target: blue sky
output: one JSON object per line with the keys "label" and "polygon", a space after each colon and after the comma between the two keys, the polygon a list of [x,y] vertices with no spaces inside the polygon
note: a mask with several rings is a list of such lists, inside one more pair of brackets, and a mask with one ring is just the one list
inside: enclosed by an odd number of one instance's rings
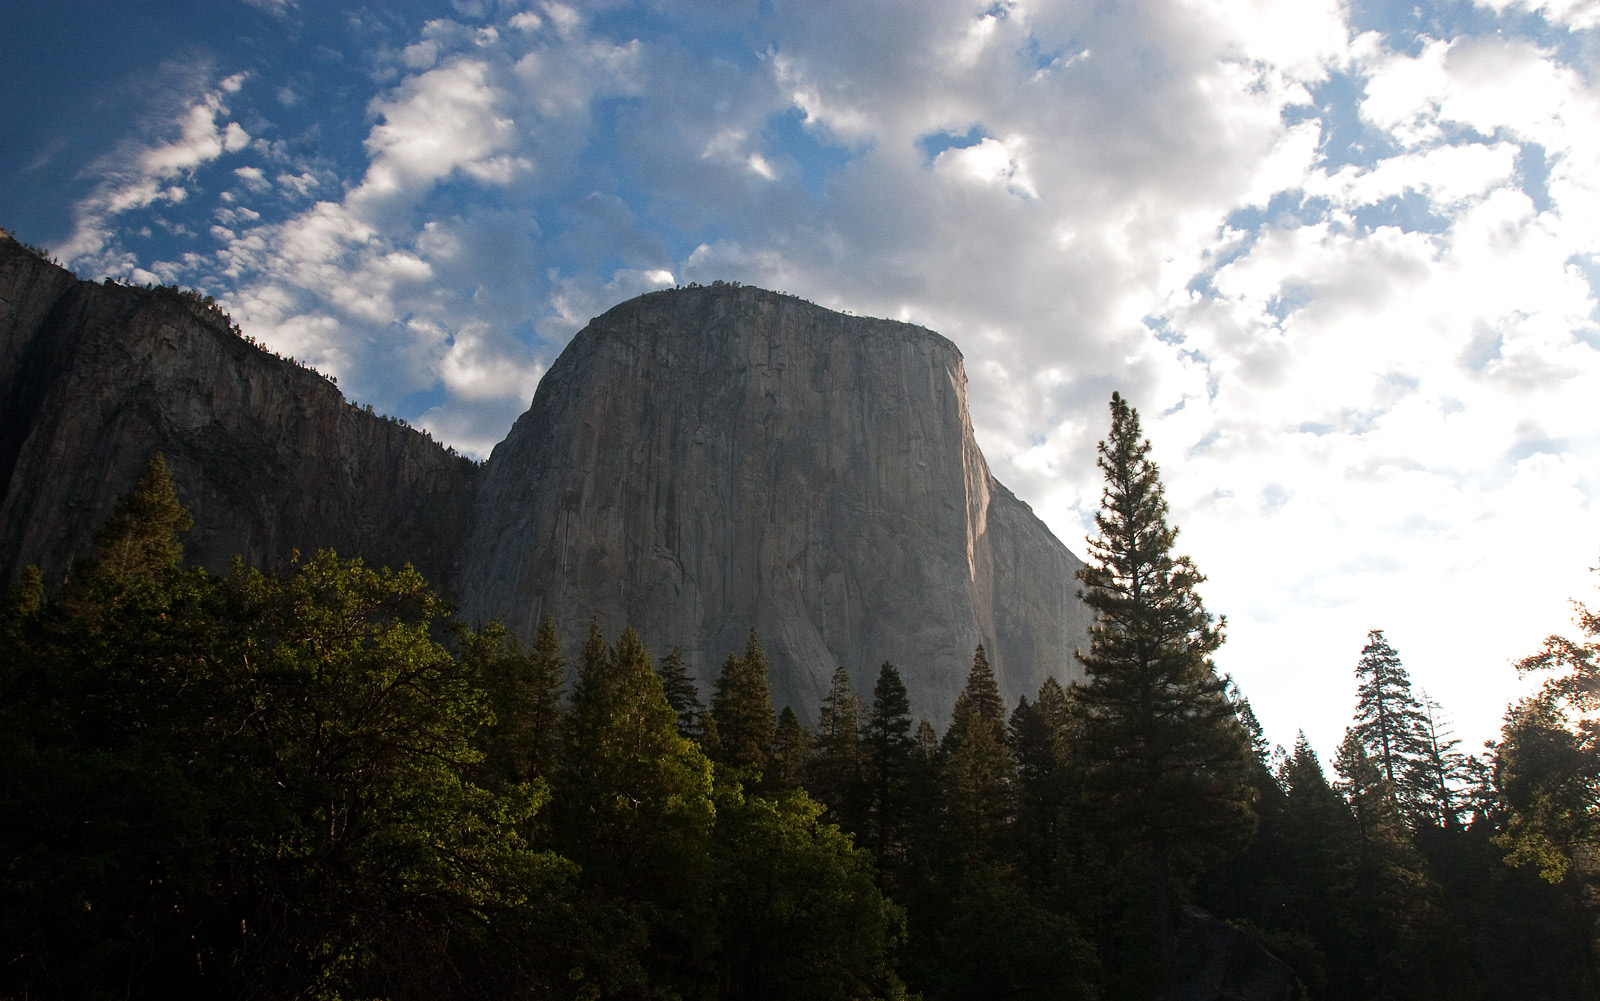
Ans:
{"label": "blue sky", "polygon": [[790,291],[829,307],[920,322],[952,338],[966,354],[974,429],[996,474],[1080,553],[1100,492],[1093,457],[1113,388],[1142,408],[1186,550],[1210,577],[1204,595],[1230,625],[1218,665],[1234,674],[1278,742],[1303,727],[1322,750],[1335,745],[1353,707],[1353,669],[1368,629],[1381,628],[1469,745],[1491,736],[1519,685],[1510,663],[1568,625],[1569,599],[1594,594],[1600,486],[1600,96],[1597,0],[1485,0],[1428,4],[1291,0],[1129,0],[1117,3],[556,3],[496,0],[342,5],[290,0],[197,0],[138,3],[14,0],[0,9],[9,58],[0,65],[0,223],[81,272],[198,287],[220,299],[250,335],[337,376],[344,392],[484,456],[526,406],[544,369],[589,317],[650,288],[722,278]]}

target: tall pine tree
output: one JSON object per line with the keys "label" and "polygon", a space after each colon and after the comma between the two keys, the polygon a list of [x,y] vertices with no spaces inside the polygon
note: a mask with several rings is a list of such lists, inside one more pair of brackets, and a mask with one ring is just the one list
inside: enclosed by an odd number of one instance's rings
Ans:
{"label": "tall pine tree", "polygon": [[869,790],[867,821],[869,846],[876,857],[880,879],[888,879],[887,874],[896,871],[906,848],[905,842],[910,818],[909,796],[911,792],[916,744],[911,732],[910,706],[906,688],[896,668],[890,662],[884,662],[874,688],[874,696],[866,727],[867,771]]}
{"label": "tall pine tree", "polygon": [[824,819],[855,833],[861,832],[864,779],[860,733],[862,710],[860,698],[854,689],[847,668],[839,666],[832,677],[828,693],[819,707],[819,724],[814,756],[811,763],[809,787],[825,806]]}
{"label": "tall pine tree", "polygon": [[676,713],[678,721],[677,728],[680,735],[692,740],[701,741],[704,736],[703,719],[704,709],[695,680],[689,676],[679,647],[675,646],[662,661],[658,669],[666,698]]}
{"label": "tall pine tree", "polygon": [[1169,992],[1176,961],[1174,930],[1174,866],[1208,848],[1235,848],[1247,838],[1254,824],[1250,742],[1210,658],[1223,641],[1222,627],[1205,610],[1196,589],[1204,578],[1188,558],[1171,555],[1177,531],[1166,523],[1168,508],[1156,465],[1149,459],[1150,443],[1141,437],[1138,415],[1119,394],[1112,394],[1110,437],[1099,444],[1098,464],[1107,479],[1096,523],[1100,535],[1088,544],[1093,562],[1078,572],[1083,600],[1096,612],[1088,651],[1078,653],[1088,681],[1075,689],[1082,706],[1089,807],[1101,823],[1139,845],[1152,878],[1160,967]]}
{"label": "tall pine tree", "polygon": [[715,739],[712,755],[713,760],[734,772],[741,779],[754,782],[765,772],[774,738],[776,721],[771,702],[768,678],[769,666],[756,634],[752,628],[744,656],[730,655],[715,685],[710,714],[715,726]]}
{"label": "tall pine tree", "polygon": [[958,695],[942,745],[944,798],[955,851],[966,866],[997,863],[1001,859],[1014,808],[1015,765],[1007,742],[1006,715],[984,648],[979,644],[964,691]]}
{"label": "tall pine tree", "polygon": [[1424,811],[1419,784],[1428,784],[1418,775],[1425,770],[1427,719],[1421,704],[1412,693],[1408,675],[1397,653],[1385,638],[1382,630],[1370,630],[1357,667],[1358,693],[1353,733],[1395,791],[1406,813],[1414,818]]}

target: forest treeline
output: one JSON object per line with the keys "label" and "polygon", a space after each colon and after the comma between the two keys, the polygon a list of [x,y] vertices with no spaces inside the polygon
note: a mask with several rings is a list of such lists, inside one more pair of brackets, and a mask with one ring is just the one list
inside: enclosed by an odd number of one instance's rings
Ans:
{"label": "forest treeline", "polygon": [[631,628],[609,637],[595,622],[581,648],[567,651],[549,619],[526,647],[498,627],[464,628],[414,570],[376,570],[324,551],[273,574],[237,563],[225,576],[182,565],[187,518],[159,456],[96,537],[96,553],[49,593],[31,572],[0,613],[0,880],[0,998],[242,998],[1125,999],[1175,995],[1177,909],[1197,903],[1254,937],[1298,975],[1291,994],[1318,999],[1595,998],[1594,875],[1600,756],[1591,719],[1600,687],[1600,617],[1579,607],[1586,642],[1555,639],[1521,666],[1549,677],[1543,690],[1509,710],[1502,740],[1479,759],[1461,755],[1433,706],[1413,695],[1398,653],[1374,630],[1355,665],[1358,710],[1329,774],[1303,737],[1292,750],[1267,748],[1246,699],[1211,663],[1224,633],[1194,592],[1203,577],[1180,556],[1136,412],[1114,396],[1112,433],[1099,449],[1107,486],[1083,593],[1097,614],[1082,678],[1004,705],[981,646],[943,734],[913,718],[898,669],[883,663],[868,691],[840,666],[812,727],[772,706],[759,638],[729,656],[705,693],[676,649],[657,659]]}

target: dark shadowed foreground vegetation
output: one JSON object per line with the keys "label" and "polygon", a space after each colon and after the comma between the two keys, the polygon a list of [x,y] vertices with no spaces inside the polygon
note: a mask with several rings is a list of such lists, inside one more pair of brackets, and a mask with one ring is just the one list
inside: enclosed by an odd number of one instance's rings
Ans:
{"label": "dark shadowed foreground vegetation", "polygon": [[726,660],[706,703],[676,650],[657,660],[631,629],[609,642],[597,624],[570,658],[550,621],[526,649],[495,627],[460,627],[416,572],[371,569],[325,551],[274,574],[238,565],[226,577],[183,566],[179,537],[189,524],[159,458],[96,538],[96,552],[48,593],[34,573],[0,614],[0,959],[0,998],[897,998],[1149,998],[1173,991],[1176,909],[1196,902],[1250,933],[1291,966],[1309,998],[1593,998],[1597,820],[1600,615],[1579,609],[1586,643],[1554,639],[1521,666],[1550,680],[1509,712],[1502,740],[1479,759],[1459,754],[1433,705],[1413,695],[1399,656],[1375,630],[1357,662],[1358,712],[1329,775],[1306,742],[1268,752],[1247,702],[1210,661],[1224,636],[1194,590],[1204,578],[1180,556],[1135,411],[1114,397],[1112,433],[1099,452],[1108,483],[1084,593],[1098,617],[1081,685],[1046,684],[1008,710],[980,647],[945,734],[913,721],[899,671],[884,663],[868,693],[839,668],[813,730],[771,705],[759,640]]}

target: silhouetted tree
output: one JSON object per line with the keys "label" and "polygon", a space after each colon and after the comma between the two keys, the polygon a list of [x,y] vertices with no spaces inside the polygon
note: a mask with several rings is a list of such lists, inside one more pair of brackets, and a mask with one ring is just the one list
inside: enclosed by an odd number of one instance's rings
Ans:
{"label": "silhouetted tree", "polygon": [[897,669],[886,661],[880,669],[865,730],[866,767],[870,797],[866,817],[869,845],[874,854],[881,880],[892,883],[891,873],[898,871],[906,849],[907,830],[912,818],[910,801],[916,744],[911,732],[910,706],[907,691]]}
{"label": "silhouetted tree", "polygon": [[1160,965],[1169,984],[1175,965],[1173,865],[1198,857],[1205,848],[1237,849],[1254,829],[1249,740],[1210,658],[1223,641],[1222,629],[1205,610],[1196,589],[1204,579],[1188,558],[1171,555],[1176,531],[1166,523],[1167,505],[1148,441],[1141,438],[1137,413],[1113,393],[1111,435],[1099,444],[1099,465],[1107,480],[1096,522],[1100,536],[1089,543],[1092,562],[1078,572],[1083,600],[1096,612],[1088,651],[1078,654],[1088,681],[1075,689],[1082,709],[1089,804],[1103,825],[1141,846],[1153,883]]}
{"label": "silhouetted tree", "polygon": [[1353,732],[1395,790],[1408,815],[1416,816],[1422,812],[1420,786],[1428,783],[1418,775],[1425,759],[1426,718],[1420,703],[1412,693],[1409,678],[1397,654],[1380,630],[1371,630],[1357,667],[1358,697]]}

